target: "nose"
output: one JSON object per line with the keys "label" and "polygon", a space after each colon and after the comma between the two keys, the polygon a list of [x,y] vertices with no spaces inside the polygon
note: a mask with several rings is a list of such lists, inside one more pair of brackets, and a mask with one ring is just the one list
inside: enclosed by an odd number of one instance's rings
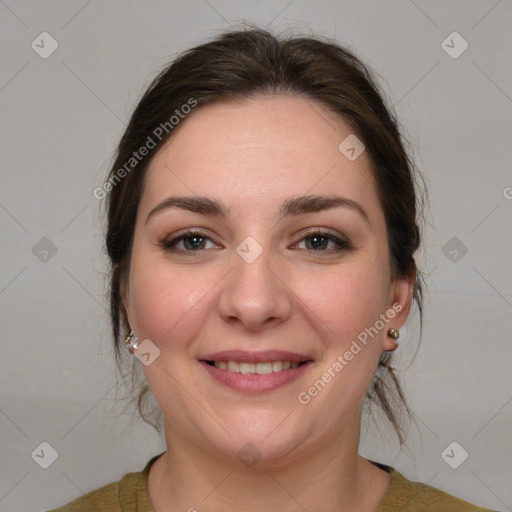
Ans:
{"label": "nose", "polygon": [[292,292],[282,269],[273,261],[269,252],[264,249],[257,259],[249,263],[234,251],[233,258],[233,268],[226,276],[219,300],[219,313],[223,320],[232,324],[240,324],[246,331],[258,332],[273,326],[277,326],[290,318],[293,308]]}

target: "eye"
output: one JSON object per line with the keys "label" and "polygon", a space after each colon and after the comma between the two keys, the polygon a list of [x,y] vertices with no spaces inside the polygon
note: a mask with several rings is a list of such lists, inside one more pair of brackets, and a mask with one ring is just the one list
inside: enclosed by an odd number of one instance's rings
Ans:
{"label": "eye", "polygon": [[[167,239],[160,243],[163,249],[169,252],[174,252],[189,253],[205,251],[217,247],[212,241],[208,235],[203,232],[195,230],[191,230],[173,238]],[[325,231],[318,230],[309,233],[300,240],[295,246],[298,246],[304,242],[306,246],[305,250],[309,251],[329,253],[334,252],[339,252],[352,249],[352,245],[346,240],[341,239]],[[207,247],[208,242],[212,243],[213,247]]]}
{"label": "eye", "polygon": [[[348,250],[352,248],[351,244],[347,240],[343,240],[325,231],[318,230],[307,234],[299,243],[306,242],[306,250],[311,250],[317,252],[339,252],[344,250]],[[330,243],[335,246],[332,249],[326,250]]]}
{"label": "eye", "polygon": [[210,249],[206,247],[207,240],[211,242],[211,240],[205,233],[198,231],[188,231],[175,238],[165,240],[160,244],[166,251],[175,252],[197,252]]}

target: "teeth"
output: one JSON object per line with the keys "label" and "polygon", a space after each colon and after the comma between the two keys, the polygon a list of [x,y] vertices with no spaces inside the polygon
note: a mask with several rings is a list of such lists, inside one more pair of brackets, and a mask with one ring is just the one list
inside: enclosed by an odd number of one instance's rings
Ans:
{"label": "teeth", "polygon": [[240,373],[245,374],[251,374],[255,373],[256,367],[257,366],[253,363],[240,363],[239,365],[239,369]]}
{"label": "teeth", "polygon": [[[230,361],[227,364],[227,369],[232,372],[239,372],[240,370],[240,366],[238,362]],[[214,364],[217,366],[217,363]]]}
{"label": "teeth", "polygon": [[272,371],[274,372],[278,372],[282,370],[283,369],[283,365],[282,361],[275,361],[273,362],[272,363]]}
{"label": "teeth", "polygon": [[259,374],[263,375],[264,374],[268,374],[272,373],[273,370],[272,363],[268,362],[269,363],[260,363],[256,364],[256,373]]}
{"label": "teeth", "polygon": [[277,373],[283,370],[293,369],[298,367],[300,363],[298,362],[284,361],[277,361],[258,363],[247,363],[232,361],[215,361],[214,366],[219,369],[244,374],[258,374],[263,375],[273,373]]}

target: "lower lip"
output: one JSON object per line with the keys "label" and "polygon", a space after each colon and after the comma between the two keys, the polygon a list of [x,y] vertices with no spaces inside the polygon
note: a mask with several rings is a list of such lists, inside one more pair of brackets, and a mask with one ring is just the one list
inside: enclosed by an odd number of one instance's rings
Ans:
{"label": "lower lip", "polygon": [[274,390],[294,381],[307,371],[312,363],[309,361],[293,369],[283,370],[282,371],[263,375],[257,374],[245,374],[219,369],[203,361],[199,361],[202,365],[211,376],[223,385],[240,392],[255,394]]}

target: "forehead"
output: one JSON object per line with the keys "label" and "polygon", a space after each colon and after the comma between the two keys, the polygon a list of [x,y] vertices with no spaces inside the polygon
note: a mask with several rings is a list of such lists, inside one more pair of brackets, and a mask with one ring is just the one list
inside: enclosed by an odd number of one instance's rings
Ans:
{"label": "forehead", "polygon": [[309,194],[329,194],[338,193],[364,204],[370,216],[379,216],[379,206],[369,159],[365,151],[354,161],[348,160],[341,152],[338,145],[354,132],[349,124],[317,101],[297,96],[270,95],[241,100],[221,101],[197,108],[184,120],[174,136],[155,155],[149,167],[140,210],[148,209],[171,194],[206,195],[218,198],[235,208],[257,204],[262,208],[274,209],[286,197]]}

